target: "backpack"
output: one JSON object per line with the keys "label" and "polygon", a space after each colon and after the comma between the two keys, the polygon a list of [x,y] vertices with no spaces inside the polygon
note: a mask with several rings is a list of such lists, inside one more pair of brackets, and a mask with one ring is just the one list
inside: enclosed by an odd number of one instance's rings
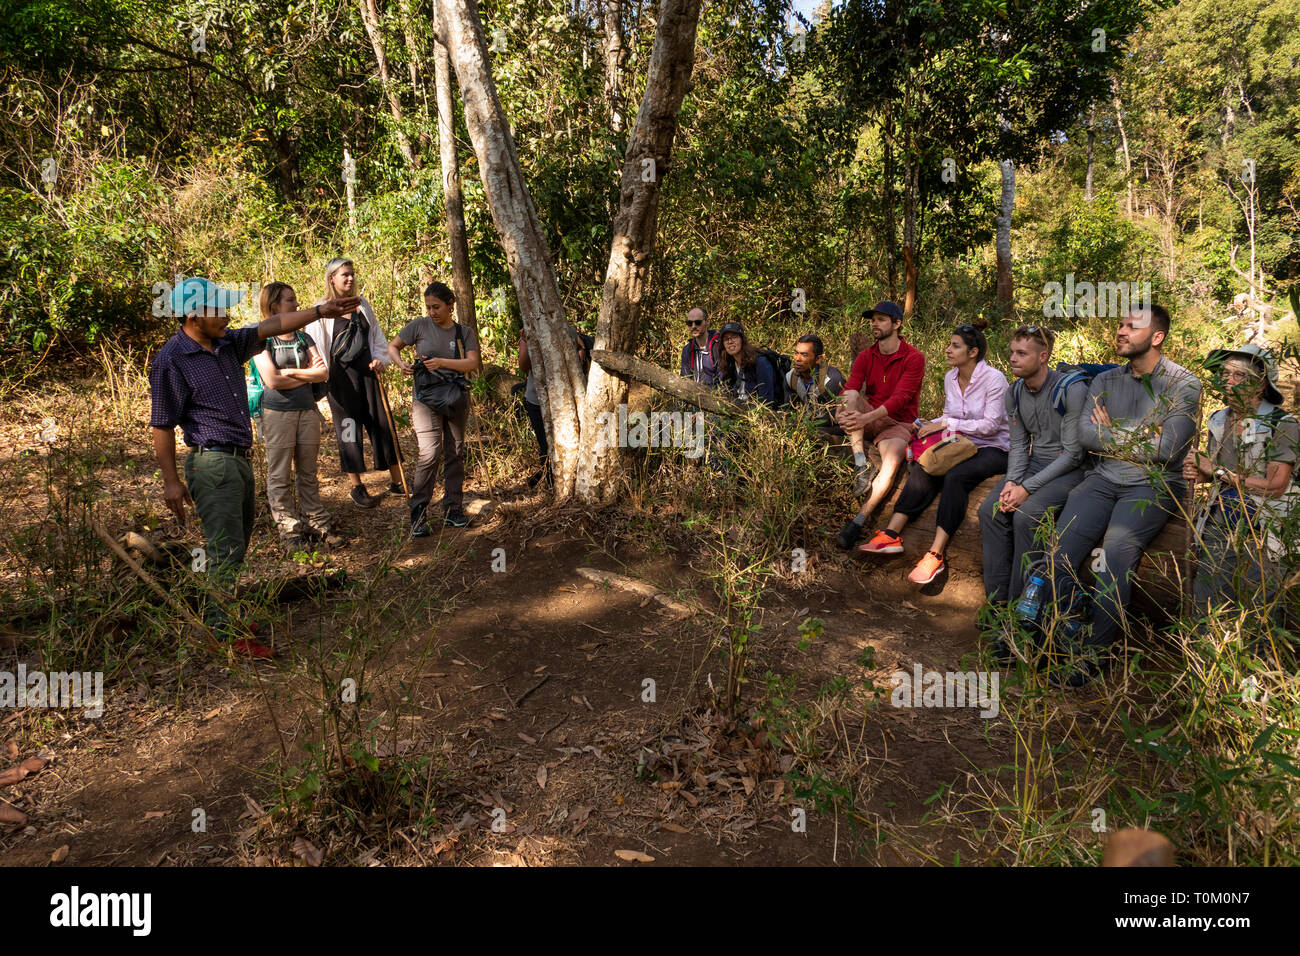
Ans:
{"label": "backpack", "polygon": [[[429,371],[423,364],[423,360],[433,356],[417,356],[421,360],[415,363],[413,374],[414,398],[424,404],[444,418],[452,418],[459,414],[471,384],[463,373],[447,370]],[[463,325],[455,322],[454,349],[458,358],[464,358],[466,352],[463,336]]]}
{"label": "backpack", "polygon": [[[1054,385],[1051,392],[1051,404],[1060,416],[1064,416],[1066,412],[1065,399],[1069,388],[1078,381],[1088,385],[1101,373],[1119,367],[1116,363],[1081,363],[1074,365],[1062,362],[1058,364],[1056,370],[1063,373],[1061,378]],[[1012,387],[1013,395],[1018,419],[1020,416],[1020,399],[1024,386],[1024,380],[1018,377]]]}
{"label": "backpack", "polygon": [[594,347],[595,341],[593,337],[575,329],[576,345],[584,377],[588,375],[591,364],[591,353]]}
{"label": "backpack", "polygon": [[265,386],[254,360],[250,359],[248,363],[249,372],[246,378],[247,401],[250,418],[261,418],[263,413],[262,401],[265,390]]}
{"label": "backpack", "polygon": [[792,368],[792,361],[790,356],[778,353],[771,349],[763,347],[758,350],[759,354],[768,360],[774,372],[773,397],[773,405],[780,408],[790,401],[790,389],[788,383],[788,377]]}
{"label": "backpack", "polygon": [[[309,383],[313,401],[318,402],[328,394],[328,380]],[[295,344],[305,350],[310,350],[309,337],[301,329],[295,333]],[[273,366],[278,370],[280,367],[276,361],[276,349],[268,338],[267,353]],[[258,375],[258,382],[261,387],[265,387]],[[259,411],[260,415],[260,392],[259,395]],[[250,394],[250,407],[251,405],[251,392]]]}

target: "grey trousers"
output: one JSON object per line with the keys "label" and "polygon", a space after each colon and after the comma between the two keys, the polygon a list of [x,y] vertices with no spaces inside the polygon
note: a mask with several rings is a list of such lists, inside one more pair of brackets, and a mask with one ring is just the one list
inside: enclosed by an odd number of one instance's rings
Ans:
{"label": "grey trousers", "polygon": [[999,483],[980,506],[978,514],[982,534],[983,574],[987,599],[996,602],[1015,602],[1022,593],[1027,569],[1043,563],[1042,545],[1037,540],[1041,521],[1049,511],[1057,511],[1064,505],[1070,493],[1084,478],[1083,470],[1077,469],[1055,479],[1031,494],[1017,510],[1009,513],[994,509],[1006,481]]}
{"label": "grey trousers", "polygon": [[[1074,614],[1082,602],[1078,572],[1090,558],[1096,585],[1091,615],[1092,631],[1084,644],[1107,647],[1117,639],[1132,592],[1132,576],[1147,546],[1156,538],[1174,511],[1176,498],[1182,491],[1181,482],[1160,489],[1149,485],[1121,486],[1091,473],[1069,495],[1058,521],[1056,541],[1048,546],[1045,556],[1059,613]],[[1093,554],[1099,543],[1101,554]]]}
{"label": "grey trousers", "polygon": [[418,459],[409,503],[412,520],[423,514],[432,499],[436,473],[440,462],[443,466],[444,495],[442,501],[443,508],[448,511],[461,509],[463,500],[464,462],[462,453],[469,406],[467,395],[456,415],[450,418],[439,415],[418,399],[412,403],[412,422],[418,445]]}

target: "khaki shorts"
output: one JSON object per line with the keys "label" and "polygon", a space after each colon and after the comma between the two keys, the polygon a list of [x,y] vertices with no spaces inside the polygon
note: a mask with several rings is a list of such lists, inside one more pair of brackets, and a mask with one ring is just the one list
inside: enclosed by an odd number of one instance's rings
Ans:
{"label": "khaki shorts", "polygon": [[868,424],[863,430],[864,438],[871,441],[878,446],[882,441],[890,439],[898,439],[905,443],[911,440],[911,433],[908,427],[887,417]]}

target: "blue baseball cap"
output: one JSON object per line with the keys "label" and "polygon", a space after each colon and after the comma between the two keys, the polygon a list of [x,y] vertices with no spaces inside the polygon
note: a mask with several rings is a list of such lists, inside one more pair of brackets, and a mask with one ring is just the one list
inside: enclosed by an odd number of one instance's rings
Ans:
{"label": "blue baseball cap", "polygon": [[226,289],[207,279],[199,277],[189,277],[178,283],[171,293],[170,302],[172,314],[182,320],[188,315],[206,307],[218,309],[220,314],[241,301],[244,295],[242,291]]}
{"label": "blue baseball cap", "polygon": [[882,300],[875,305],[867,314],[868,319],[873,314],[878,313],[886,315],[890,317],[895,321],[901,321],[905,318],[902,308],[897,304],[891,301],[886,300]]}

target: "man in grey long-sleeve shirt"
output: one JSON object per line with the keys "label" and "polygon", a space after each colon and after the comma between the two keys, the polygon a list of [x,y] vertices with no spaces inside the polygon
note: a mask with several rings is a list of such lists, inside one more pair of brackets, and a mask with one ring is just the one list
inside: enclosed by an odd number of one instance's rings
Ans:
{"label": "man in grey long-sleeve shirt", "polygon": [[[1167,522],[1184,490],[1181,468],[1195,438],[1202,385],[1189,371],[1162,356],[1161,347],[1169,330],[1169,315],[1161,306],[1155,305],[1128,313],[1117,332],[1117,353],[1129,363],[1099,374],[1090,386],[1086,410],[1080,420],[1080,440],[1084,449],[1098,454],[1097,464],[1070,494],[1058,524],[1059,536],[1047,554],[1059,611],[1071,615],[1079,600],[1078,570],[1090,554],[1097,586],[1091,616],[1092,632],[1082,643],[1101,652],[1116,640],[1131,593],[1130,578],[1143,553]],[[1100,674],[1100,656],[1082,659],[1064,681],[1077,688]]]}
{"label": "man in grey long-sleeve shirt", "polygon": [[1055,335],[1042,326],[1020,326],[1012,335],[1009,365],[1017,379],[1006,393],[1006,407],[1010,428],[1010,450],[1006,478],[985,500],[978,511],[982,532],[984,581],[988,600],[992,605],[1017,601],[1023,589],[1026,569],[1041,561],[1042,557],[1034,542],[1038,526],[1047,512],[1059,509],[1084,476],[1080,468],[1084,455],[1079,439],[1079,423],[1089,388],[1082,378],[1063,382],[1067,375],[1049,366]]}

